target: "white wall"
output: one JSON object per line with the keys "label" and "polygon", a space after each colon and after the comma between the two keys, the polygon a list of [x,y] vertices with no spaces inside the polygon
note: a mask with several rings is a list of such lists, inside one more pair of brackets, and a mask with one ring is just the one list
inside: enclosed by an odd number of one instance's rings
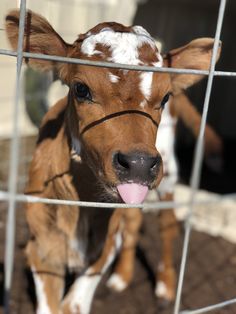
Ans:
{"label": "white wall", "polygon": [[[67,42],[71,43],[76,39],[78,34],[86,31],[90,28],[101,22],[108,21],[116,21],[128,25],[132,24],[132,20],[135,13],[137,0],[48,0],[27,0],[27,7],[34,11],[39,13],[49,20],[53,26],[62,36]],[[0,55],[0,138],[10,137],[12,128],[12,109],[14,98],[14,91],[16,75],[16,58]],[[4,20],[7,13],[11,8],[15,8],[19,6],[19,1],[15,0],[0,0],[0,49],[10,49],[4,31]],[[37,132],[36,128],[32,125],[25,112],[23,100],[20,100],[20,111],[19,118],[21,135],[26,135],[33,134]],[[58,83],[50,93],[50,99],[58,99],[60,94],[61,87]]]}

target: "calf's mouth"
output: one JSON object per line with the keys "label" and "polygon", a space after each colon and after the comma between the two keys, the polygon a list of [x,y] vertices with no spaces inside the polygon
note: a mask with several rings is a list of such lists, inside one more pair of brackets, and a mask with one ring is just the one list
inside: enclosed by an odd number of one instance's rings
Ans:
{"label": "calf's mouth", "polygon": [[158,178],[162,172],[162,160],[158,152],[155,156],[141,151],[136,151],[126,154],[121,152],[117,152],[113,154],[113,167],[115,171],[118,178],[119,182],[116,187],[118,194],[122,200],[126,203],[133,204],[138,204],[142,203],[145,199],[147,195],[149,189],[153,188],[158,182]]}

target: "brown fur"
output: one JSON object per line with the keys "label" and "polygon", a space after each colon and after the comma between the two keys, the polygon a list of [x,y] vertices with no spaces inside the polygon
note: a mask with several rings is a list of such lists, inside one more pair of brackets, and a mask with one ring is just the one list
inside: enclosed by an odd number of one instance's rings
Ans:
{"label": "brown fur", "polygon": [[[153,73],[152,93],[144,109],[138,105],[145,99],[139,89],[140,79],[139,73],[134,71],[111,70],[86,66],[60,63],[36,59],[28,59],[29,65],[42,70],[56,70],[62,80],[71,87],[68,96],[56,103],[45,116],[39,135],[38,144],[31,165],[26,193],[49,198],[88,201],[100,201],[105,200],[120,201],[116,188],[121,181],[114,168],[113,157],[115,152],[126,154],[138,151],[159,158],[158,168],[155,174],[155,178],[150,181],[149,188],[156,188],[162,177],[162,166],[159,155],[155,147],[156,135],[162,112],[160,104],[164,96],[170,91],[177,94],[200,79],[202,76],[190,75],[175,75]],[[111,210],[60,205],[38,204],[27,204],[27,220],[32,234],[26,250],[30,265],[43,281],[48,305],[53,314],[58,314],[60,310],[64,313],[70,313],[70,303],[74,285],[62,301],[61,291],[63,287],[63,278],[66,267],[77,272],[88,269],[91,275],[103,272],[110,255],[116,250],[116,237],[119,232],[122,236],[123,243],[117,270],[126,282],[132,278],[132,266],[128,261],[133,259],[138,230],[142,219],[140,211],[134,208],[126,210],[117,209]],[[83,34],[71,45],[64,42],[45,19],[28,10],[25,24],[24,51],[69,57],[99,60],[106,60],[110,54],[108,47],[95,46],[102,52],[102,56],[84,56],[80,49],[82,42],[89,34]],[[165,59],[173,67],[208,69],[213,42],[212,39],[203,38],[194,41],[183,47],[171,51]],[[6,18],[6,31],[12,47],[16,49],[18,36],[19,14],[18,10],[12,10]],[[73,87],[76,82],[81,82],[89,87],[92,92],[92,101],[79,101],[76,97]],[[146,44],[139,49],[140,59],[147,65],[157,61],[156,50]],[[113,23],[108,26],[119,32],[133,32],[132,28]],[[173,231],[163,233],[163,242],[169,249]],[[121,80],[116,84],[112,84],[108,78],[110,73],[119,74]],[[92,29],[92,33],[97,33],[109,24],[103,23]],[[172,219],[170,214],[163,220],[163,224]],[[171,258],[171,250],[167,249],[167,255],[164,259]],[[81,151],[76,146],[76,140],[80,141]],[[178,108],[176,104],[176,112],[180,115]]]}

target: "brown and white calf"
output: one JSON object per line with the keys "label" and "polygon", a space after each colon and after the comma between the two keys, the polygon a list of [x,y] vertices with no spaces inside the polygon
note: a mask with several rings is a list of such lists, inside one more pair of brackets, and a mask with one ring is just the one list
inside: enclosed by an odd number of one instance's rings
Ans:
{"label": "brown and white calf", "polygon": [[[174,93],[174,97],[166,104],[162,114],[161,121],[159,125],[156,141],[156,147],[162,156],[163,164],[163,177],[157,189],[157,195],[160,201],[173,201],[175,186],[178,180],[178,167],[174,152],[175,132],[176,123],[180,119],[196,138],[199,134],[201,119],[200,115],[188,97],[183,93]],[[173,265],[174,241],[179,233],[178,223],[173,208],[170,208],[163,211],[157,211],[157,223],[160,236],[162,241],[161,256],[157,271],[157,282],[155,292],[158,298],[163,300],[165,304],[175,298],[176,279],[175,270]],[[122,291],[127,287],[131,280],[134,269],[135,247],[131,248],[129,245],[129,250],[118,264],[108,282],[108,286],[117,291]],[[220,138],[210,125],[206,125],[204,137],[205,145],[205,156],[207,157],[212,154],[216,154],[220,155],[222,151],[222,142]],[[121,256],[124,254],[122,249]]]}
{"label": "brown and white calf", "polygon": [[[41,70],[56,70],[61,80],[69,86],[69,92],[67,96],[56,103],[45,116],[40,131],[37,145],[31,165],[26,193],[48,198],[90,201],[122,201],[132,204],[130,209],[79,208],[75,206],[36,204],[27,204],[27,220],[30,228],[31,236],[26,249],[29,264],[32,270],[36,288],[38,314],[79,313],[84,314],[89,313],[94,292],[103,274],[120,251],[118,263],[109,284],[123,289],[132,277],[132,262],[142,215],[134,205],[143,202],[148,191],[158,187],[163,174],[162,158],[156,147],[156,138],[164,107],[172,93],[178,93],[200,80],[200,76],[193,75],[144,72],[102,68],[34,59],[27,59],[28,65]],[[166,66],[180,68],[208,69],[214,40],[207,38],[197,39],[182,47],[171,51],[165,57],[161,56],[151,36],[140,26],[127,27],[117,23],[101,23],[86,33],[79,36],[73,44],[67,44],[43,17],[28,11],[25,24],[24,51],[82,59],[161,67]],[[6,18],[6,28],[8,37],[13,48],[17,47],[19,20],[19,12],[13,9]],[[66,269],[80,273],[64,297],[64,280]],[[171,274],[162,269],[163,282],[174,281],[174,275],[171,262],[168,258],[163,262]],[[172,234],[163,233],[164,248],[168,253]],[[164,225],[173,218],[172,212],[164,211],[160,218]],[[169,141],[163,137],[164,142]]]}

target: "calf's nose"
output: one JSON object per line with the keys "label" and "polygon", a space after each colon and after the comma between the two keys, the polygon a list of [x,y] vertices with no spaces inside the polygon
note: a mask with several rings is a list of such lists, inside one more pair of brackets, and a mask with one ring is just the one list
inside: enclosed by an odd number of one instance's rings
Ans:
{"label": "calf's nose", "polygon": [[113,164],[116,172],[121,182],[128,181],[136,182],[144,184],[149,184],[154,180],[160,169],[161,164],[162,160],[159,154],[155,156],[150,155],[144,152],[134,152],[126,154],[120,152],[116,152],[113,157]]}

